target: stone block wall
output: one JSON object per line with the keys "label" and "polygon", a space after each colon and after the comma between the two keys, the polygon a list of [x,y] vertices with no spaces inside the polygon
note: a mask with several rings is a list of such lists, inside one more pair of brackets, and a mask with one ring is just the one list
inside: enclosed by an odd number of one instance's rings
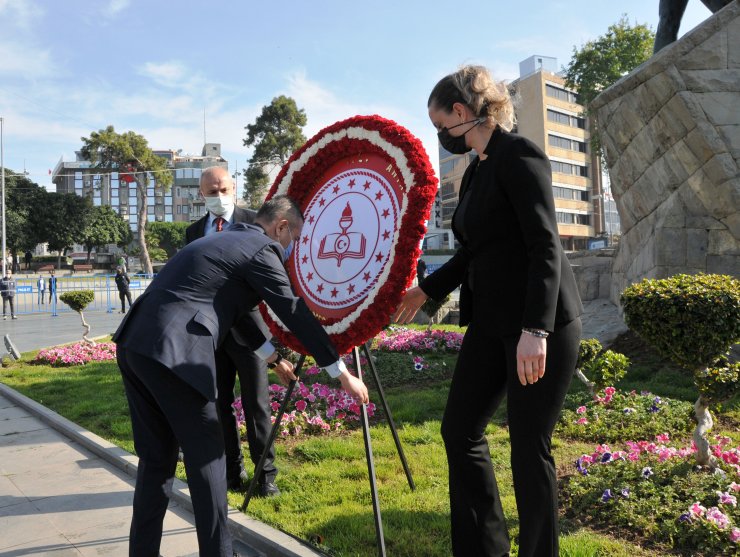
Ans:
{"label": "stone block wall", "polygon": [[643,278],[662,278],[679,273],[707,272],[740,276],[740,67],[740,1],[736,0],[602,93],[591,105],[602,137],[614,195],[621,220],[622,236],[612,267],[611,300],[617,304],[622,289]]}
{"label": "stone block wall", "polygon": [[600,299],[611,299],[612,269],[614,254],[614,249],[607,248],[599,250],[574,252],[567,254],[575,277],[581,299],[584,302]]}

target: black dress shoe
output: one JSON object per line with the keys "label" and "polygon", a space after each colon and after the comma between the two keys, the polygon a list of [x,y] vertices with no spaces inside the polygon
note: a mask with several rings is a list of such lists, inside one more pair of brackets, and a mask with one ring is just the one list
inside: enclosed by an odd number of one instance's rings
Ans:
{"label": "black dress shoe", "polygon": [[274,482],[265,482],[260,484],[259,482],[257,491],[259,497],[274,497],[280,495],[280,490]]}
{"label": "black dress shoe", "polygon": [[246,471],[242,470],[237,478],[232,478],[227,481],[227,488],[232,491],[245,492],[248,490],[249,484],[249,479],[248,475]]}

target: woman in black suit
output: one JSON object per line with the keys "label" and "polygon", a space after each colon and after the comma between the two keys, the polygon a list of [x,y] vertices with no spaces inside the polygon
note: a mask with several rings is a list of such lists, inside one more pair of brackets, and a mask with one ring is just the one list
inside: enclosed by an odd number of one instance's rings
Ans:
{"label": "woman in black suit", "polygon": [[406,293],[393,319],[401,323],[410,321],[428,296],[439,301],[460,285],[461,325],[469,324],[455,370],[442,423],[442,433],[448,457],[453,554],[457,556],[506,556],[511,548],[485,434],[486,426],[505,395],[511,444],[511,462],[520,523],[519,556],[558,556],[558,507],[555,468],[551,450],[551,436],[574,371],[580,341],[582,308],[572,271],[560,244],[555,215],[549,159],[533,142],[509,132],[514,124],[513,106],[505,84],[494,82],[486,69],[479,66],[467,66],[439,81],[428,98],[429,115],[444,148],[459,155],[473,149],[479,154],[465,171],[452,229],[461,246],[451,260]]}

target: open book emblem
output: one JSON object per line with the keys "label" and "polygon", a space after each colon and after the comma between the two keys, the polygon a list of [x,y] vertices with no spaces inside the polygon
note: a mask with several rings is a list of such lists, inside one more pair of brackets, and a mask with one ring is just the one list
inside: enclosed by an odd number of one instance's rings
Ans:
{"label": "open book emblem", "polygon": [[337,267],[341,266],[342,260],[346,258],[355,259],[364,259],[366,250],[366,238],[361,232],[347,232],[353,223],[352,211],[349,202],[348,202],[339,219],[339,227],[341,232],[328,234],[321,241],[318,256],[319,259],[325,259],[336,258],[337,262]]}

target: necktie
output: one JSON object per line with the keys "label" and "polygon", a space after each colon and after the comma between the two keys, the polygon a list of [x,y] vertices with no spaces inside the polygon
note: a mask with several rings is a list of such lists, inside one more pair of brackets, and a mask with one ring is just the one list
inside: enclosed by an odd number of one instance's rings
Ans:
{"label": "necktie", "polygon": [[225,221],[225,219],[220,216],[215,219],[216,232],[220,232],[223,230],[223,226]]}

